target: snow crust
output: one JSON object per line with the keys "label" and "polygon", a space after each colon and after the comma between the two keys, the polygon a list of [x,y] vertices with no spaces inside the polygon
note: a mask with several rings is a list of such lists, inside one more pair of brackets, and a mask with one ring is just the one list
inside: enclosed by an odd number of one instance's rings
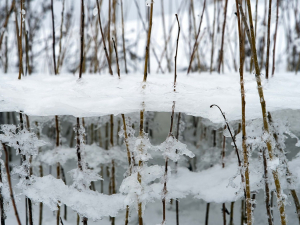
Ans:
{"label": "snow crust", "polygon": [[[31,179],[32,185],[23,187],[23,193],[36,202],[42,202],[48,206],[53,210],[57,210],[57,204],[65,204],[70,207],[81,215],[96,220],[100,219],[104,216],[116,216],[119,211],[125,209],[127,205],[134,206],[135,204],[133,200],[136,196],[136,190],[143,191],[142,200],[147,201],[161,200],[161,191],[164,183],[158,182],[148,185],[146,190],[142,190],[136,178],[137,174],[135,173],[125,179],[121,185],[120,190],[123,194],[106,195],[93,191],[88,190],[80,191],[73,187],[65,185],[63,181],[55,178],[51,175],[40,177],[33,176]],[[236,158],[228,159],[225,169],[220,164],[200,172],[192,172],[185,168],[178,168],[177,173],[170,176],[167,185],[167,199],[184,198],[188,195],[191,195],[198,199],[202,199],[208,202],[222,203],[235,201],[243,197],[243,191],[240,187],[241,182]],[[250,169],[251,191],[256,191],[264,188],[263,177],[263,167],[259,172],[257,169],[261,163],[258,159],[253,159],[250,163]],[[153,166],[144,171],[143,177],[146,178],[145,183],[149,183],[154,181],[163,174],[163,169],[159,166]],[[299,173],[300,169],[300,157],[296,157],[295,159],[288,163],[290,170],[294,174],[293,188],[300,188]],[[281,173],[282,188],[285,189],[289,187],[288,183],[285,181],[284,174]],[[275,189],[274,183],[270,185],[271,190]]]}
{"label": "snow crust", "polygon": [[93,220],[101,219],[104,216],[116,216],[118,211],[125,208],[124,201],[125,196],[123,196],[120,194],[110,195],[110,196],[98,193],[90,190],[80,191],[73,187],[66,186],[62,180],[54,178],[51,174],[43,177],[32,177],[32,185],[24,189],[22,192],[36,202],[42,202],[48,206],[52,210],[57,210],[57,205],[59,201],[64,204],[71,208],[77,212],[82,216],[85,216]]}
{"label": "snow crust", "polygon": [[[204,73],[187,75],[179,72],[175,94],[173,90],[173,74],[150,74],[144,88],[143,78],[141,74],[121,75],[121,79],[108,75],[84,75],[81,80],[70,74],[64,74],[56,76],[37,74],[23,78],[19,81],[16,74],[0,75],[0,105],[1,111],[22,111],[28,115],[42,116],[65,115],[72,115],[78,117],[103,116],[104,115],[137,112],[143,108],[147,111],[171,112],[172,104],[176,100],[175,111],[206,118],[214,122],[222,122],[223,118],[217,108],[210,108],[210,104],[218,104],[226,114],[228,121],[241,119],[241,103],[239,77],[238,73],[222,74],[214,74]],[[268,111],[274,111],[284,109],[300,109],[300,88],[300,77],[290,73],[278,73],[268,81],[263,80],[264,92]],[[260,105],[254,74],[245,74],[246,103],[246,116],[247,120],[261,117]]]}

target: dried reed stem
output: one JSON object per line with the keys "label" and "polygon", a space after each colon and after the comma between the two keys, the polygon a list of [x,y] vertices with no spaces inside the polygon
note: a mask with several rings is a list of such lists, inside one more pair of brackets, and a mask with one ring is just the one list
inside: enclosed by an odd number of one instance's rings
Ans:
{"label": "dried reed stem", "polygon": [[279,10],[279,0],[277,0],[276,7],[276,23],[274,36],[273,40],[274,38],[273,51],[273,56],[272,71],[272,77],[274,76],[275,68],[275,58],[276,48],[277,34],[278,26]]}
{"label": "dried reed stem", "polygon": [[85,28],[84,21],[85,16],[84,9],[84,0],[81,0],[81,21],[80,38],[81,45],[80,52],[80,63],[79,76],[79,80],[82,76],[83,69],[84,53],[84,26]]}
{"label": "dried reed stem", "polygon": [[204,0],[204,1],[201,17],[198,29],[198,31],[195,41],[192,54],[190,60],[188,69],[187,74],[189,74],[191,69],[192,64],[195,52],[197,49],[198,43],[198,39],[200,34],[201,28],[203,17],[203,16],[205,9],[206,4],[206,0]]}
{"label": "dried reed stem", "polygon": [[59,51],[57,63],[56,72],[59,73],[60,66],[62,65],[62,44],[63,32],[64,18],[65,4],[65,0],[63,0],[62,4],[61,21],[60,30],[59,47]]}
{"label": "dried reed stem", "polygon": [[267,41],[267,48],[266,65],[266,72],[265,76],[267,80],[269,77],[269,60],[270,44],[270,34],[271,18],[271,12],[272,0],[269,0],[269,4],[268,19],[268,24]]}
{"label": "dried reed stem", "polygon": [[113,43],[115,51],[116,56],[117,68],[118,76],[120,80],[120,71],[118,58],[118,54],[116,44],[114,38],[112,38]]}
{"label": "dried reed stem", "polygon": [[147,80],[148,65],[149,57],[149,52],[151,36],[152,26],[153,10],[153,4],[154,4],[153,0],[151,0],[150,7],[150,15],[148,31],[147,42],[145,57],[144,74],[143,82],[146,82]]}
{"label": "dried reed stem", "polygon": [[225,32],[226,24],[227,10],[228,0],[225,0],[224,16],[224,20],[222,30],[221,48],[219,54],[219,60],[218,69],[218,73],[220,73],[221,69],[221,64],[225,62],[223,62],[223,57],[224,41]]}
{"label": "dried reed stem", "polygon": [[[53,4],[53,0],[51,0],[51,7],[52,23],[52,40],[53,60],[54,73],[56,76],[57,72],[56,62],[55,47],[55,28],[54,13]],[[57,221],[57,225],[59,225],[59,217]]]}
{"label": "dried reed stem", "polygon": [[110,74],[113,75],[113,72],[111,66],[111,62],[110,57],[108,53],[105,40],[105,35],[104,37],[102,26],[100,12],[101,14],[99,0],[97,0],[97,1],[98,17],[100,29],[101,34],[102,38],[102,40],[104,48],[106,58],[108,63],[109,71]]}
{"label": "dried reed stem", "polygon": [[7,177],[8,183],[10,194],[11,199],[14,211],[18,224],[19,225],[21,225],[21,223],[17,209],[16,203],[15,202],[14,195],[12,187],[10,172],[9,163],[9,154],[7,149],[5,145],[6,144],[1,143],[4,151],[5,153],[5,158],[6,158],[5,162],[5,166]]}
{"label": "dried reed stem", "polygon": [[125,39],[124,24],[123,6],[123,0],[121,0],[121,11],[122,27],[122,35],[123,51],[123,55],[125,67],[125,72],[127,75],[128,71],[127,66],[126,54]]}
{"label": "dried reed stem", "polygon": [[[252,212],[251,207],[252,209],[251,198],[250,181],[249,170],[249,166],[248,153],[246,141],[247,141],[246,126],[246,115],[245,111],[246,107],[245,95],[244,80],[243,76],[244,60],[244,45],[245,41],[242,34],[241,25],[241,20],[240,16],[239,7],[246,25],[245,17],[242,9],[240,4],[239,6],[238,0],[236,0],[236,5],[238,24],[239,41],[240,59],[240,70],[239,68],[240,76],[241,95],[242,113],[242,142],[243,154],[244,158],[243,165],[245,172],[244,171],[245,181],[245,196],[246,204],[247,220],[247,224],[250,225],[252,224]],[[246,31],[249,36],[249,31],[247,27],[246,26]]]}
{"label": "dried reed stem", "polygon": [[[257,83],[257,86],[262,112],[264,130],[268,135],[269,133],[269,126],[267,117],[266,104],[264,97],[263,88],[262,83],[261,85],[260,70],[258,63],[256,50],[256,46],[254,33],[252,15],[251,4],[250,0],[247,0],[248,12],[249,20],[250,24],[251,38],[250,42],[252,42],[252,52],[254,59],[255,71],[255,75]],[[277,202],[280,214],[281,220],[281,224],[284,225],[287,223],[286,218],[284,199],[282,192],[281,186],[277,169],[272,172],[273,174],[277,195]],[[271,142],[270,137],[266,142],[267,146],[269,155],[269,160],[273,160],[273,151]]]}

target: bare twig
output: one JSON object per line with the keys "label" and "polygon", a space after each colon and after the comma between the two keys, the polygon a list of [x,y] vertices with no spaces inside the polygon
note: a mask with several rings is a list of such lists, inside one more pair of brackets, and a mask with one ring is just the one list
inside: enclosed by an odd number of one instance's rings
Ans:
{"label": "bare twig", "polygon": [[188,69],[187,74],[189,74],[191,69],[193,59],[195,52],[197,49],[198,44],[198,40],[201,29],[201,28],[203,17],[204,12],[206,4],[206,0],[204,0],[203,8],[200,21],[198,29],[197,37],[196,37],[194,45],[192,54],[190,60]]}
{"label": "bare twig", "polygon": [[83,68],[84,52],[84,26],[85,28],[84,21],[85,16],[84,9],[84,0],[81,0],[81,19],[80,40],[81,44],[80,53],[80,65],[79,76],[79,80],[82,76]]}
{"label": "bare twig", "polygon": [[149,51],[151,35],[152,27],[153,10],[153,4],[154,4],[153,0],[151,0],[150,7],[150,15],[148,31],[147,42],[145,57],[144,74],[143,82],[146,82],[147,80],[148,65],[149,55]]}
{"label": "bare twig", "polygon": [[126,55],[125,40],[124,24],[123,8],[123,0],[121,0],[121,10],[122,26],[122,34],[123,50],[123,55],[125,67],[125,72],[127,75],[128,71],[127,66]]}
{"label": "bare twig", "polygon": [[18,224],[19,225],[21,225],[21,223],[17,209],[16,203],[15,202],[14,195],[12,187],[10,174],[9,161],[9,154],[7,149],[5,145],[6,144],[1,143],[4,151],[5,152],[5,156],[6,160],[5,161],[5,165],[7,177],[9,187],[10,195],[12,201],[13,207]]}
{"label": "bare twig", "polygon": [[[52,41],[53,59],[54,73],[56,76],[57,72],[56,62],[55,49],[55,28],[54,13],[53,4],[53,0],[51,0],[51,7],[52,23]],[[59,222],[58,223],[59,225]]]}
{"label": "bare twig", "polygon": [[116,57],[117,67],[117,71],[119,79],[120,79],[120,71],[118,58],[118,54],[115,41],[113,37],[112,39],[115,51]]}
{"label": "bare twig", "polygon": [[269,60],[270,44],[270,34],[271,18],[271,12],[272,0],[269,0],[269,4],[268,19],[268,24],[267,41],[267,48],[266,65],[266,72],[265,76],[267,80],[269,76]]}
{"label": "bare twig", "polygon": [[276,7],[276,23],[274,36],[273,40],[274,38],[273,51],[273,57],[272,72],[272,77],[274,76],[275,68],[275,58],[276,46],[277,36],[278,22],[279,14],[278,16],[279,12],[279,0],[277,0]]}
{"label": "bare twig", "polygon": [[101,13],[100,8],[99,0],[97,0],[97,1],[98,17],[100,29],[101,34],[104,48],[105,53],[108,64],[110,74],[113,75],[112,69],[111,66],[111,61],[106,47],[105,38],[103,32],[101,20],[100,13]]}
{"label": "bare twig", "polygon": [[224,16],[224,20],[223,24],[222,33],[221,48],[219,54],[220,54],[219,57],[218,72],[219,74],[221,70],[221,65],[223,62],[223,53],[224,43],[224,39],[226,24],[227,10],[228,0],[225,0]]}

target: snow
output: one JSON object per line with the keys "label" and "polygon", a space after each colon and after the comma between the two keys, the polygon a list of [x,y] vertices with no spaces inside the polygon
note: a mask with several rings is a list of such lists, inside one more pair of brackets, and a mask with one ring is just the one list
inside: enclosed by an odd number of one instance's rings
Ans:
{"label": "snow", "polygon": [[106,216],[115,216],[118,211],[125,208],[124,201],[125,197],[119,194],[112,195],[110,196],[86,190],[87,191],[79,191],[75,188],[66,186],[62,180],[57,179],[50,175],[42,177],[32,177],[32,185],[29,187],[22,187],[24,188],[23,192],[33,201],[38,202],[42,202],[48,206],[53,210],[57,210],[57,205],[59,201],[64,204],[76,211],[81,215],[89,218],[93,220],[101,219],[101,217]]}
{"label": "snow", "polygon": [[[136,179],[137,173],[134,173],[130,176],[124,179],[120,189],[121,194],[107,195],[88,190],[83,191],[79,191],[72,186],[65,185],[63,181],[55,178],[51,175],[41,177],[31,176],[32,185],[23,187],[23,193],[34,201],[41,202],[49,206],[52,211],[57,209],[57,203],[64,204],[76,211],[82,216],[85,216],[93,220],[98,220],[105,216],[116,216],[119,211],[125,209],[126,205],[134,206],[137,192],[143,202],[147,202],[161,199],[161,194],[163,183],[160,182],[152,183],[158,178],[162,176],[164,172],[162,167],[157,166],[146,167],[141,174],[143,178],[141,186]],[[198,199],[202,199],[207,202],[222,203],[236,201],[243,197],[244,193],[240,186],[241,181],[238,173],[237,175],[238,167],[236,158],[230,157],[227,160],[227,166],[223,169],[221,165],[216,165],[206,170],[199,172],[192,172],[185,168],[178,168],[177,173],[172,175],[169,179],[167,185],[168,192],[167,199],[184,198],[190,195]],[[250,171],[251,191],[257,191],[264,188],[262,181],[263,169],[259,166],[261,163],[256,158],[250,161]],[[291,172],[296,178],[292,186],[297,189],[300,185],[299,173],[300,157],[297,157],[288,164]],[[284,174],[280,174],[283,189],[288,188],[288,184],[284,179]],[[275,185],[270,185],[271,190],[275,189]],[[236,186],[230,184],[232,181]]]}
{"label": "snow", "polygon": [[[141,74],[121,75],[121,79],[108,75],[86,75],[80,80],[75,76],[68,74],[56,76],[37,74],[17,80],[17,74],[0,75],[0,105],[1,111],[22,111],[28,115],[48,116],[59,115],[72,115],[76,117],[86,117],[125,113],[137,112],[143,108],[147,111],[170,112],[172,108],[172,102],[176,101],[175,111],[206,118],[214,122],[222,122],[223,118],[217,108],[210,109],[210,104],[216,104],[220,106],[229,121],[241,119],[241,108],[239,74],[233,73],[223,75],[204,73],[187,75],[181,72],[178,76],[176,93],[173,92],[173,74],[149,74],[145,89],[143,86]],[[285,109],[300,109],[300,88],[300,77],[290,73],[277,73],[270,81],[263,80],[264,92],[268,111],[275,111]],[[261,117],[260,104],[254,75],[246,74],[245,79],[246,103],[246,116],[247,120]]]}

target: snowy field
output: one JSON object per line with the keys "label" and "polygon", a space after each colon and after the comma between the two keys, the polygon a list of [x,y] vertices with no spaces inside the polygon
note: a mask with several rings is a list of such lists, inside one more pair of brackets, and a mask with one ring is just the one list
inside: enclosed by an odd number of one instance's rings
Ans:
{"label": "snowy field", "polygon": [[[16,79],[17,74],[0,75],[0,103],[1,111],[22,111],[28,115],[35,116],[71,115],[77,117],[92,117],[105,115],[137,112],[141,110],[157,112],[171,112],[173,101],[176,102],[175,111],[209,119],[213,123],[223,122],[223,118],[217,109],[209,107],[213,104],[219,105],[229,121],[241,119],[240,81],[239,74],[235,73],[220,74],[214,73],[189,74],[179,73],[175,93],[173,86],[174,74],[149,74],[147,83],[142,83],[142,74],[122,74],[121,79],[116,76],[104,75],[99,76],[93,75],[85,75],[81,80],[70,74],[62,74],[58,76],[37,74],[23,78],[21,81]],[[295,110],[300,109],[300,88],[300,77],[292,73],[277,73],[272,79],[263,81],[264,92],[268,111],[272,112],[287,109]],[[246,120],[261,118],[260,106],[256,80],[253,74],[246,73],[244,78],[246,97]]]}

